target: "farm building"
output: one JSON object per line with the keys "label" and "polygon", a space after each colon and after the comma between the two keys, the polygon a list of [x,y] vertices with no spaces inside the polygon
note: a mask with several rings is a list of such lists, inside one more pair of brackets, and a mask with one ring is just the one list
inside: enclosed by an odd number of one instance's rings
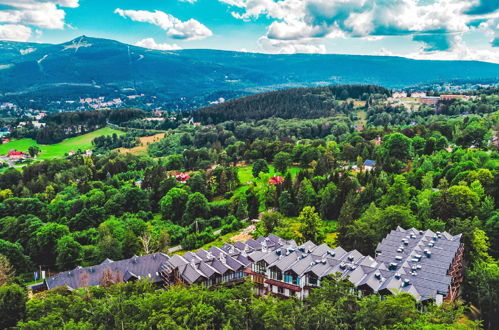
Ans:
{"label": "farm building", "polygon": [[7,155],[9,159],[14,160],[20,160],[25,158],[29,156],[25,153],[21,151],[14,150],[10,150]]}

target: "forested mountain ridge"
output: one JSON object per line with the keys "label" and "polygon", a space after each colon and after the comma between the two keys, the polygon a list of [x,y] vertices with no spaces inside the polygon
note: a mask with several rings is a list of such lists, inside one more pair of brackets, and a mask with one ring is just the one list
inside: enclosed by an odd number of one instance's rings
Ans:
{"label": "forested mountain ridge", "polygon": [[288,89],[272,92],[257,94],[232,100],[219,104],[199,109],[194,112],[195,118],[204,123],[217,123],[230,120],[246,121],[251,120],[259,120],[272,117],[287,119],[295,118],[308,119],[333,116],[339,113],[347,113],[352,109],[352,105],[345,101],[350,98],[369,101],[374,97],[387,97],[390,92],[385,88],[372,85],[344,85],[340,86],[329,86],[321,87]]}
{"label": "forested mountain ridge", "polygon": [[116,95],[124,91],[149,95],[174,103],[185,97],[194,99],[202,106],[221,97],[228,98],[289,87],[312,86],[335,84],[375,84],[391,88],[399,88],[436,81],[459,79],[496,79],[499,75],[499,64],[469,61],[428,61],[407,59],[402,57],[319,54],[276,55],[209,50],[158,51],[124,44],[116,41],[83,36],[59,45],[8,42],[0,42],[0,94],[16,97],[41,95],[55,99],[68,97]]}

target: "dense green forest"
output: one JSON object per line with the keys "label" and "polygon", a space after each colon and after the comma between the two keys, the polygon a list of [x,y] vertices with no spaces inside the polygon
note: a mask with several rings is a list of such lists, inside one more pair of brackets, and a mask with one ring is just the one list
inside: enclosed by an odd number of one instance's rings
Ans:
{"label": "dense green forest", "polygon": [[253,95],[200,109],[195,112],[195,117],[202,122],[210,124],[214,123],[218,123],[230,120],[237,120],[242,121],[263,119],[271,117],[275,117],[287,119],[292,118],[311,118],[328,117],[340,113],[346,113],[353,108],[353,103],[343,102],[350,98],[372,102],[373,97],[389,96],[389,90],[381,87],[369,85],[347,85],[345,86],[331,86],[316,88],[306,88],[288,89],[279,91]]}
{"label": "dense green forest", "polygon": [[374,295],[360,298],[352,292],[352,285],[347,281],[338,281],[332,279],[325,281],[323,287],[313,292],[310,298],[305,301],[290,299],[286,300],[270,297],[257,299],[253,295],[250,283],[229,288],[221,287],[214,290],[198,287],[177,287],[166,290],[159,290],[145,283],[118,284],[109,288],[97,287],[72,292],[62,288],[40,294],[26,302],[22,291],[10,286],[0,288],[0,295],[9,290],[8,302],[10,315],[0,321],[0,326],[8,326],[14,324],[18,315],[23,315],[25,319],[17,324],[20,329],[60,328],[79,329],[235,329],[348,329],[353,328],[364,329],[381,328],[412,329],[430,328],[441,329],[464,329],[477,327],[477,323],[460,318],[465,307],[457,305],[429,306],[423,314],[416,308],[411,296],[407,294],[392,296],[383,301]]}
{"label": "dense green forest", "polygon": [[[472,328],[477,325],[493,328],[497,319],[499,295],[499,157],[497,139],[499,121],[498,94],[483,95],[472,101],[456,101],[440,104],[432,111],[410,112],[383,103],[383,89],[371,88],[353,95],[366,101],[364,106],[347,105],[344,110],[303,116],[296,107],[284,118],[274,118],[274,110],[262,110],[254,119],[235,117],[250,108],[245,98],[227,117],[211,117],[214,124],[195,126],[182,121],[167,131],[165,138],[149,146],[149,156],[124,155],[109,150],[123,142],[111,136],[94,142],[101,150],[90,157],[79,156],[34,163],[21,169],[2,170],[0,177],[0,260],[0,327],[16,326],[28,329],[44,327],[93,328],[234,328],[263,329],[286,328],[320,329],[341,328]],[[52,272],[101,263],[106,257],[114,260],[168,249],[180,244],[185,251],[223,242],[249,224],[244,219],[256,219],[264,210],[253,236],[274,234],[300,242],[310,240],[374,255],[375,246],[391,230],[398,226],[461,234],[465,249],[466,273],[460,300],[440,308],[430,306],[420,313],[410,296],[398,295],[381,300],[377,295],[360,297],[344,282],[331,281],[305,301],[252,297],[248,284],[234,288],[204,289],[195,287],[156,291],[142,283],[70,292],[60,289],[28,298],[22,285],[33,280],[33,272],[41,267]],[[112,123],[136,121],[141,116],[117,114]],[[358,130],[358,111],[365,111],[367,125]],[[269,184],[269,178],[275,175],[283,176],[283,184]],[[377,161],[373,170],[362,170],[365,160]],[[187,172],[191,177],[183,184],[175,177],[181,172]],[[79,123],[70,115],[64,115],[59,123]],[[285,103],[301,95],[293,90]],[[403,116],[413,116],[409,124]]]}

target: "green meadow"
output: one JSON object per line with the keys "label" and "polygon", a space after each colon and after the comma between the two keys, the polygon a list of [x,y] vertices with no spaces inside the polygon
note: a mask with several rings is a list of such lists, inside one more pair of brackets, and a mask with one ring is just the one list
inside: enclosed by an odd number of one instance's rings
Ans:
{"label": "green meadow", "polygon": [[28,148],[31,146],[38,146],[41,151],[36,158],[41,159],[48,159],[61,158],[70,151],[76,151],[79,149],[84,151],[93,147],[91,142],[96,137],[104,135],[111,135],[115,132],[118,136],[124,134],[124,132],[108,127],[107,127],[76,137],[66,139],[58,143],[50,145],[40,145],[35,140],[27,138],[12,141],[6,144],[0,145],[0,155],[4,155],[8,154],[8,151],[14,149],[19,151],[28,152]]}
{"label": "green meadow", "polygon": [[[243,185],[250,181],[253,182],[258,181],[261,179],[259,178],[255,178],[252,174],[252,170],[253,166],[251,165],[246,165],[248,166],[243,166],[238,168],[238,176],[240,181]],[[276,172],[273,165],[270,164],[268,165],[269,169],[269,174],[271,177],[276,175],[280,175],[280,173],[276,173]],[[300,170],[300,168],[296,167],[291,167],[290,166],[289,171],[293,178]]]}

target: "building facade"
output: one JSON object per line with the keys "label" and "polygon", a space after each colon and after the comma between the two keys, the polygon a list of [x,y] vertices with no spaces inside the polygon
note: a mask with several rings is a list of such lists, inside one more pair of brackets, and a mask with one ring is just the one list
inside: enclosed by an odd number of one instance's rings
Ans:
{"label": "building facade", "polygon": [[364,293],[393,294],[404,292],[411,294],[418,302],[432,300],[440,303],[444,300],[454,300],[459,294],[459,289],[462,278],[462,261],[463,247],[460,241],[460,235],[453,236],[445,232],[420,231],[413,228],[406,230],[399,227],[379,243],[376,250],[376,257],[365,256],[356,250],[346,251],[340,247],[332,248],[324,244],[317,245],[309,241],[300,245],[293,241],[287,241],[273,234],[263,237],[212,248],[170,257],[161,253],[117,261],[105,260],[102,264],[61,273],[46,280],[48,290],[59,286],[67,286],[74,289],[84,286],[102,285],[104,277],[118,282],[145,279],[166,287],[170,285],[181,283],[211,286],[238,283],[249,277],[255,283],[255,293],[261,295],[271,294],[282,297],[306,298],[314,288],[320,287],[322,278],[336,273],[343,279],[349,280],[353,285]]}

